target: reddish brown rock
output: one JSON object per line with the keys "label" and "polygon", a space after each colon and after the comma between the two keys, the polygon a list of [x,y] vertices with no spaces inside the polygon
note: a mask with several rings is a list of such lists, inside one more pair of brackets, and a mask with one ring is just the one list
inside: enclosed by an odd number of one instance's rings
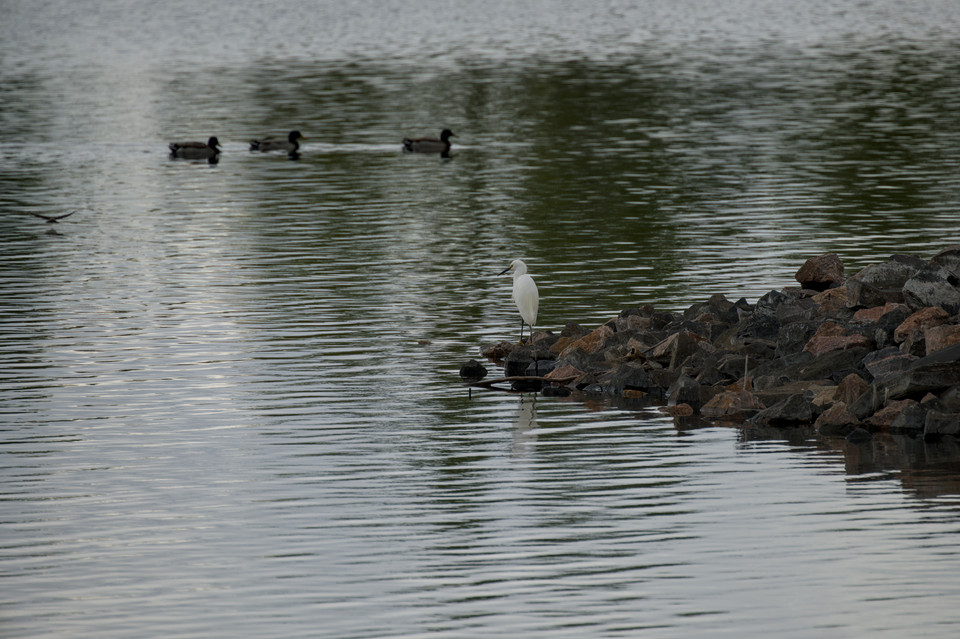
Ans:
{"label": "reddish brown rock", "polygon": [[815,429],[822,434],[827,435],[844,435],[850,432],[861,423],[844,402],[837,402],[821,414],[816,420],[814,424]]}
{"label": "reddish brown rock", "polygon": [[744,391],[724,391],[715,396],[702,407],[701,414],[708,418],[725,420],[744,421],[764,408],[763,404],[754,394]]}
{"label": "reddish brown rock", "polygon": [[858,346],[870,347],[871,343],[869,339],[859,334],[847,335],[846,330],[842,325],[826,320],[802,349],[811,353],[816,357],[832,351],[841,350]]}
{"label": "reddish brown rock", "polygon": [[838,255],[831,253],[808,259],[795,275],[795,279],[804,288],[821,291],[837,286],[844,283],[844,266]]}
{"label": "reddish brown rock", "polygon": [[836,394],[837,386],[829,385],[818,387],[814,387],[811,401],[818,412],[822,412],[825,408],[830,406],[835,403],[834,396]]}
{"label": "reddish brown rock", "polygon": [[561,332],[558,341],[551,346],[550,350],[554,355],[558,355],[570,344],[584,336],[587,332],[584,328],[573,322],[569,322]]}
{"label": "reddish brown rock", "polygon": [[841,324],[831,321],[824,321],[816,331],[815,336],[820,336],[824,337],[833,336],[838,336],[847,334],[846,328]]}
{"label": "reddish brown rock", "polygon": [[847,307],[847,292],[845,288],[840,287],[826,290],[815,295],[811,298],[819,307],[819,313],[823,316],[832,316],[836,314]]}
{"label": "reddish brown rock", "polygon": [[892,401],[872,415],[867,421],[871,427],[881,429],[889,429],[890,426],[901,413],[909,407],[917,405],[917,401],[910,399],[904,399],[897,401]]}
{"label": "reddish brown rock", "polygon": [[610,327],[606,325],[602,325],[593,331],[569,344],[560,354],[559,358],[562,359],[574,350],[578,348],[589,354],[594,354],[600,351],[608,339],[614,335],[614,330]]}
{"label": "reddish brown rock", "polygon": [[[814,398],[822,396],[826,392],[831,394],[835,393],[837,387],[824,380],[799,380],[801,381],[789,382],[774,387],[755,391],[754,393],[761,403],[766,406],[770,406],[786,399],[793,395],[800,394],[808,395]],[[728,390],[739,390],[739,382],[725,388]]]}
{"label": "reddish brown rock", "polygon": [[546,374],[543,378],[550,380],[577,378],[584,376],[584,372],[571,365],[563,365]]}
{"label": "reddish brown rock", "polygon": [[671,335],[653,347],[650,353],[652,359],[665,364],[669,364],[670,368],[674,368],[699,348],[701,344],[711,344],[704,338],[689,331],[683,330]]}
{"label": "reddish brown rock", "polygon": [[929,327],[924,330],[924,337],[926,352],[926,356],[941,350],[960,342],[960,325],[952,324],[943,324],[938,326]]}
{"label": "reddish brown rock", "polygon": [[925,329],[944,324],[950,320],[950,315],[943,308],[937,307],[928,307],[919,310],[908,317],[901,325],[897,327],[894,333],[894,338],[897,343],[903,342],[914,333],[922,334]]}
{"label": "reddish brown rock", "polygon": [[847,405],[851,405],[865,392],[869,389],[869,384],[861,377],[855,373],[851,373],[842,380],[837,387],[834,396],[835,401]]}
{"label": "reddish brown rock", "polygon": [[506,341],[502,341],[495,344],[489,345],[481,349],[481,355],[486,358],[492,361],[501,361],[506,358],[509,353],[513,350],[514,344]]}
{"label": "reddish brown rock", "polygon": [[899,309],[906,309],[910,308],[903,304],[889,302],[882,306],[877,306],[870,308],[858,310],[852,317],[856,321],[878,322],[884,316]]}
{"label": "reddish brown rock", "polygon": [[661,407],[661,411],[674,417],[688,417],[694,415],[694,409],[688,404],[683,403],[672,406]]}

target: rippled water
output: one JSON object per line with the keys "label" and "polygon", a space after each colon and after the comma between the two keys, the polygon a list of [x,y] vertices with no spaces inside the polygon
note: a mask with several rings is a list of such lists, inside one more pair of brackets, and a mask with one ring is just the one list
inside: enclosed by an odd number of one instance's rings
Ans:
{"label": "rippled water", "polygon": [[[834,250],[854,270],[898,251],[929,255],[960,238],[960,19],[952,2],[767,5],[755,2],[307,3],[4,2],[0,38],[0,368],[0,634],[6,637],[582,636],[951,636],[956,634],[960,469],[957,446],[880,438],[865,448],[812,435],[676,425],[653,407],[465,391],[456,370],[482,343],[513,337],[519,327],[507,279],[494,276],[515,257],[525,257],[541,290],[540,328],[598,324],[625,307],[647,303],[678,310],[715,292],[751,299],[788,284],[807,255]],[[213,135],[225,143],[219,164],[170,160],[166,142]],[[458,134],[451,159],[400,153],[403,135],[436,133],[446,125]],[[308,137],[299,159],[247,152],[246,140],[296,128]],[[75,210],[57,226],[32,217]]]}

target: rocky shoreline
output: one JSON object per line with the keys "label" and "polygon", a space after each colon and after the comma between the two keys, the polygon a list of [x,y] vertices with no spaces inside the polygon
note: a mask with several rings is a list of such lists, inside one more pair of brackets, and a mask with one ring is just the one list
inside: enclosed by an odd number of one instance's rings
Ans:
{"label": "rocky shoreline", "polygon": [[[883,431],[921,436],[928,440],[960,436],[960,246],[950,246],[929,259],[898,254],[847,277],[841,259],[833,253],[808,259],[794,276],[799,285],[770,292],[752,304],[743,299],[733,302],[719,294],[677,313],[658,311],[649,306],[628,309],[591,331],[571,322],[558,334],[541,330],[526,344],[503,342],[482,347],[481,355],[505,368],[504,381],[515,390],[541,391],[545,394],[579,393],[614,396],[664,404],[663,410],[677,417],[699,416],[710,421],[780,427],[813,425],[820,434],[870,438],[872,432]],[[473,385],[491,385],[481,364],[473,360],[463,365],[460,376]]]}

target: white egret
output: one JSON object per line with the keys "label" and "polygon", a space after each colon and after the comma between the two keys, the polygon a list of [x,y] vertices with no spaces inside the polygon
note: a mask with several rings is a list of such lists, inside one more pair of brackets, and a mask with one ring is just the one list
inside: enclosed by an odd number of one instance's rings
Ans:
{"label": "white egret", "polygon": [[524,323],[530,326],[531,340],[534,325],[537,318],[539,303],[539,296],[537,287],[533,279],[527,272],[527,267],[521,259],[516,259],[498,275],[500,276],[512,270],[513,284],[512,296],[521,316],[521,324],[520,343],[524,342],[522,337]]}

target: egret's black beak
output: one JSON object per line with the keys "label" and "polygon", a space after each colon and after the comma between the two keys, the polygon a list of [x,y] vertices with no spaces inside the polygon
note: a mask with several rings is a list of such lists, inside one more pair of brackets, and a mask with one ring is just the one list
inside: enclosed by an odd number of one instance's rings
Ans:
{"label": "egret's black beak", "polygon": [[506,273],[512,269],[512,265],[510,266],[509,266],[498,274],[498,275],[502,275]]}

